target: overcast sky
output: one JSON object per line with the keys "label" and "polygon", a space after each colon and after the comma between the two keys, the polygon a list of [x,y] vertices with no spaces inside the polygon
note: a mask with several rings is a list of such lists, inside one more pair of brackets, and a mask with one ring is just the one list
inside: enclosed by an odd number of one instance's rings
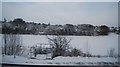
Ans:
{"label": "overcast sky", "polygon": [[2,0],[2,2],[118,2],[120,0]]}
{"label": "overcast sky", "polygon": [[59,24],[87,24],[100,25],[117,26],[118,24],[118,3],[116,2],[52,2],[54,3],[50,2],[5,2],[3,3],[2,4],[2,18],[6,18],[8,20],[13,20],[15,18],[22,18],[26,21],[31,21],[43,23],[44,21],[44,23]]}
{"label": "overcast sky", "polygon": [[2,18],[2,3],[0,1],[0,21]]}

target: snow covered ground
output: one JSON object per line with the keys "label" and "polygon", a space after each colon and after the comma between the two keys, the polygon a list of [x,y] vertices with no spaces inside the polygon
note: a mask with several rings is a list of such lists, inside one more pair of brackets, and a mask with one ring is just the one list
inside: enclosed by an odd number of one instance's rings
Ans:
{"label": "snow covered ground", "polygon": [[5,63],[14,64],[19,64],[34,65],[118,65],[118,58],[104,57],[100,58],[94,57],[88,57],[90,58],[84,57],[79,57],[81,56],[75,57],[65,57],[59,56],[55,58],[52,60],[45,59],[46,56],[45,55],[41,55],[40,57],[40,55],[35,59],[31,59],[24,57],[17,56],[14,60],[14,56],[5,56],[3,57],[3,61],[1,62]]}

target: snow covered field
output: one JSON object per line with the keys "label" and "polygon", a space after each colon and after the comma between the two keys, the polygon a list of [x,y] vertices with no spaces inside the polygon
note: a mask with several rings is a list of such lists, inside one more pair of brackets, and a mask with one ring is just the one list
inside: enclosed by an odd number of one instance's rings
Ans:
{"label": "snow covered field", "polygon": [[[99,57],[101,58],[95,57],[80,57],[82,56],[74,57],[65,57],[59,56],[51,60],[50,59],[46,59],[46,55],[42,54],[43,55],[37,55],[36,59],[31,59],[26,56],[17,56],[14,60],[14,56],[6,56],[2,57],[2,63],[21,64],[27,64],[31,65],[29,64],[36,65],[117,65],[118,61],[118,58],[108,57]],[[115,52],[117,55],[118,51],[118,35],[114,34],[111,34],[107,36],[65,36],[69,39],[72,39],[70,43],[71,46],[82,50],[84,53],[86,50],[86,44],[88,43],[90,53],[94,55],[107,55],[107,51],[111,49],[111,48],[115,48]],[[23,45],[27,47],[29,47],[37,44],[38,43],[48,43],[48,40],[46,36],[44,35],[19,35],[22,37]],[[25,53],[24,54],[30,53],[28,52],[30,51],[26,49]],[[1,35],[0,37],[2,37]]]}

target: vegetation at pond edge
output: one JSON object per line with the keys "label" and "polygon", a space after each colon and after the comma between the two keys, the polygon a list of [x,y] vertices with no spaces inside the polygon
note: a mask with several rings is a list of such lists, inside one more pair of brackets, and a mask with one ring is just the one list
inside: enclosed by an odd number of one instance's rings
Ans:
{"label": "vegetation at pond edge", "polygon": [[118,34],[120,34],[120,27],[108,27],[107,25],[95,26],[94,26],[90,24],[81,24],[75,25],[71,24],[59,25],[52,25],[49,23],[47,24],[43,23],[27,22],[25,21],[21,18],[17,18],[11,21],[7,21],[5,18],[4,21],[0,21],[0,22],[2,25],[2,34],[31,34],[40,35],[38,34],[43,35],[71,35],[86,36],[94,36],[107,35],[111,32]]}

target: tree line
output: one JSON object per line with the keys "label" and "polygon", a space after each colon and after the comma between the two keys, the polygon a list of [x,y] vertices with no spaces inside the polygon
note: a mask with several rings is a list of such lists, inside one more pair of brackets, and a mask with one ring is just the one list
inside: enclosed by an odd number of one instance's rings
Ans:
{"label": "tree line", "polygon": [[35,34],[39,35],[37,34],[44,35],[73,35],[84,36],[82,35],[87,36],[96,36],[103,35],[107,35],[111,32],[118,34],[120,34],[120,27],[109,27],[105,25],[98,26],[94,26],[90,24],[81,24],[75,25],[71,24],[59,25],[51,25],[50,23],[46,24],[45,23],[41,23],[27,22],[25,21],[21,18],[17,18],[11,21],[7,21],[5,18],[4,21],[0,21],[2,24],[2,34]]}

